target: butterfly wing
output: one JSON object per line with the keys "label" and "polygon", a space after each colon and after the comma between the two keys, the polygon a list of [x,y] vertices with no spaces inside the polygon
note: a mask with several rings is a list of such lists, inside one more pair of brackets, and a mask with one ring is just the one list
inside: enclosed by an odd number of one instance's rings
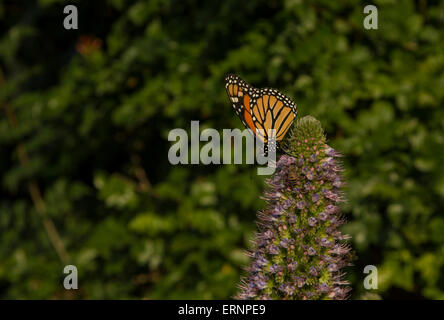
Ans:
{"label": "butterfly wing", "polygon": [[258,96],[253,98],[253,103],[251,108],[252,118],[256,128],[262,129],[265,135],[264,142],[270,141],[270,130],[275,129],[275,134],[274,139],[277,141],[281,141],[289,129],[297,114],[297,109],[295,104],[286,96],[275,89],[267,88],[258,90]]}
{"label": "butterfly wing", "polygon": [[228,75],[225,79],[226,90],[235,111],[245,126],[253,131],[253,133],[265,143],[265,154],[268,150],[267,144],[271,137],[269,136],[270,130],[275,129],[275,135],[272,140],[281,141],[287,132],[297,114],[296,105],[286,96],[275,89],[268,88],[260,89],[256,89],[248,84],[236,75]]}
{"label": "butterfly wing", "polygon": [[254,132],[256,131],[254,123],[252,119],[251,107],[251,97],[256,90],[249,85],[240,78],[235,75],[228,75],[225,79],[225,84],[226,90],[235,111],[243,123],[245,127],[250,128]]}

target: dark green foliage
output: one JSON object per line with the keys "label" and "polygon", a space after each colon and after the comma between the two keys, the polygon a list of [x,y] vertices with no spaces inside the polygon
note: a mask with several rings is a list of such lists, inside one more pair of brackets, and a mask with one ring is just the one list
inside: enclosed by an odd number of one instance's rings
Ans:
{"label": "dark green foliage", "polygon": [[[364,30],[363,25],[365,1],[267,1],[127,1],[123,0],[75,1],[79,11],[79,31],[63,29],[63,7],[73,1],[44,0],[36,1],[8,1],[0,3],[0,298],[226,298],[234,296],[243,265],[248,263],[242,252],[255,232],[254,213],[265,205],[259,198],[264,189],[264,177],[257,175],[253,165],[169,165],[167,132],[176,127],[189,129],[191,120],[200,120],[201,129],[242,127],[227,99],[223,83],[225,73],[234,72],[256,87],[275,87],[295,100],[301,117],[309,114],[320,120],[330,140],[326,142],[344,155],[347,202],[342,209],[349,222],[343,231],[351,236],[357,258],[347,271],[355,299],[364,296],[362,268],[370,263],[379,267],[379,295],[384,298],[419,297],[444,299],[444,215],[444,45],[444,3],[440,1],[374,1],[379,10],[379,30]],[[53,221],[72,263],[79,268],[79,291],[71,292],[62,289],[63,267],[43,223],[45,215]],[[46,207],[39,215],[28,190],[31,181],[36,181]],[[27,165],[21,165],[19,145],[27,151]],[[18,121],[15,130],[11,126],[11,111]]]}

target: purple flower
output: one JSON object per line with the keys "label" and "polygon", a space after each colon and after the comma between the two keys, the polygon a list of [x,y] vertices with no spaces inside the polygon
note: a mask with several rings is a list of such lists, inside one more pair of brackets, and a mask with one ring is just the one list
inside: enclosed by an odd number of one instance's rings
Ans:
{"label": "purple flower", "polygon": [[334,187],[339,188],[342,186],[342,183],[340,179],[338,178],[334,180],[333,185]]}
{"label": "purple flower", "polygon": [[261,267],[266,265],[268,262],[266,258],[265,258],[261,255],[259,255],[256,260],[255,262],[260,266],[261,266]]}
{"label": "purple flower", "polygon": [[290,243],[289,239],[285,238],[280,241],[280,246],[284,248],[288,248],[290,244]]}
{"label": "purple flower", "polygon": [[265,247],[268,243],[267,239],[263,239],[265,238],[259,236],[257,240],[257,243],[258,247]]}
{"label": "purple flower", "polygon": [[274,274],[279,272],[283,270],[285,268],[282,266],[278,265],[274,264],[274,265],[269,266],[268,270],[269,272]]}
{"label": "purple flower", "polygon": [[297,216],[293,213],[290,213],[288,216],[288,221],[290,224],[294,224],[297,220]]}
{"label": "purple flower", "polygon": [[328,216],[325,212],[320,212],[318,216],[320,220],[324,221],[327,220]]}
{"label": "purple flower", "polygon": [[331,168],[335,163],[333,159],[334,158],[328,157],[330,158],[326,158],[322,161],[321,166],[321,168],[325,170],[330,170]]}
{"label": "purple flower", "polygon": [[253,272],[260,272],[262,270],[262,266],[256,261],[254,262],[253,262],[251,266],[249,268],[250,271]]}
{"label": "purple flower", "polygon": [[256,289],[252,288],[246,288],[245,296],[245,300],[246,299],[254,298],[256,295]]}
{"label": "purple flower", "polygon": [[311,299],[315,294],[315,293],[308,291],[309,292],[305,292],[305,296],[303,298],[304,300]]}
{"label": "purple flower", "polygon": [[330,242],[327,238],[325,238],[325,237],[321,239],[321,246],[328,247],[329,247],[331,243]]}
{"label": "purple flower", "polygon": [[342,155],[334,150],[333,148],[329,147],[327,147],[325,151],[325,154],[330,157],[341,157]]}
{"label": "purple flower", "polygon": [[279,175],[275,175],[274,177],[273,175],[273,180],[272,180],[275,185],[277,185],[281,184],[282,180],[282,177]]}
{"label": "purple flower", "polygon": [[279,254],[279,248],[275,245],[271,245],[269,246],[268,247],[268,253],[274,255]]}
{"label": "purple flower", "polygon": [[297,162],[298,167],[302,167],[304,164],[304,159],[303,158],[299,158]]}
{"label": "purple flower", "polygon": [[297,287],[300,288],[304,286],[305,284],[305,279],[302,277],[298,277],[298,276],[294,278],[294,281]]}
{"label": "purple flower", "polygon": [[317,193],[316,193],[312,195],[312,202],[318,202],[320,199],[320,195]]}
{"label": "purple flower", "polygon": [[257,281],[256,284],[257,288],[261,290],[266,288],[267,284],[264,280],[261,279]]}
{"label": "purple flower", "polygon": [[336,210],[336,206],[332,205],[327,205],[326,208],[326,213],[329,214],[333,214]]}
{"label": "purple flower", "polygon": [[327,269],[328,271],[333,272],[337,271],[338,269],[338,268],[337,264],[333,264],[335,263],[331,264],[330,264]]}
{"label": "purple flower", "polygon": [[279,288],[279,290],[283,292],[288,295],[292,295],[295,289],[296,288],[292,285],[288,283],[284,283],[286,284],[282,284]]}
{"label": "purple flower", "polygon": [[336,216],[331,216],[330,219],[329,219],[332,225],[337,225],[339,221]]}
{"label": "purple flower", "polygon": [[339,199],[338,195],[331,191],[327,191],[325,195],[327,198],[333,201],[335,201],[339,200]]}
{"label": "purple flower", "polygon": [[333,148],[329,147],[328,146],[325,150],[325,154],[330,157],[333,157],[335,154],[335,152]]}
{"label": "purple flower", "polygon": [[312,162],[313,163],[317,161],[317,157],[316,154],[312,154],[309,159],[311,163]]}
{"label": "purple flower", "polygon": [[293,200],[289,199],[287,200],[285,200],[282,205],[284,209],[288,209],[293,203]]}
{"label": "purple flower", "polygon": [[319,293],[327,293],[329,290],[329,286],[325,283],[320,283],[318,289]]}
{"label": "purple flower", "polygon": [[309,273],[313,276],[318,276],[318,271],[316,267],[312,267],[309,269]]}
{"label": "purple flower", "polygon": [[268,280],[264,275],[260,274],[256,274],[256,275],[252,277],[253,282],[249,285],[253,285],[260,290],[266,288]]}
{"label": "purple flower", "polygon": [[296,207],[301,210],[305,208],[306,204],[306,202],[304,201],[299,201],[298,203],[297,201]]}
{"label": "purple flower", "polygon": [[294,261],[290,262],[287,266],[288,270],[291,272],[295,271],[298,265],[297,261]]}
{"label": "purple flower", "polygon": [[273,239],[274,237],[275,236],[273,231],[272,230],[269,230],[265,231],[262,235],[262,237],[265,239]]}
{"label": "purple flower", "polygon": [[317,221],[316,218],[312,217],[311,216],[308,220],[308,225],[312,227],[316,225]]}
{"label": "purple flower", "polygon": [[339,228],[344,222],[340,217],[339,207],[334,204],[342,200],[339,188],[343,185],[341,176],[342,169],[336,158],[340,155],[327,145],[320,123],[312,117],[306,117],[296,121],[285,148],[286,154],[279,158],[274,176],[266,180],[267,188],[263,197],[267,203],[265,209],[258,213],[258,233],[254,240],[253,250],[250,254],[252,261],[247,269],[248,275],[243,280],[237,298],[242,299],[322,299],[346,299],[348,290],[341,279],[342,275],[341,269],[349,263],[349,246],[344,242],[348,237],[341,234]]}
{"label": "purple flower", "polygon": [[274,217],[278,217],[281,216],[284,211],[284,208],[282,206],[278,205],[275,207],[274,207],[271,213]]}

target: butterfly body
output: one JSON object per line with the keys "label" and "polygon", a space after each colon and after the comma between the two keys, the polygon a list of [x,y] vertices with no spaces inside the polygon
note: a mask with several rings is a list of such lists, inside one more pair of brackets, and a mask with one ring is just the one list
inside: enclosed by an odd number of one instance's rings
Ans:
{"label": "butterfly body", "polygon": [[227,75],[225,79],[225,84],[226,90],[235,111],[243,123],[245,127],[251,129],[255,135],[263,141],[265,154],[267,154],[269,146],[272,150],[276,150],[276,143],[282,140],[290,127],[297,114],[297,109],[295,104],[285,95],[281,93],[276,89],[268,88],[257,89],[247,83],[239,77],[235,75]]}

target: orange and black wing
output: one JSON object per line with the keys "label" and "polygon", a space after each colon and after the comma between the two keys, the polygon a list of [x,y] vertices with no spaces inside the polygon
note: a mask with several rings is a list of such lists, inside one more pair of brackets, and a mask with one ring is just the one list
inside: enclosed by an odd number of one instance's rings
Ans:
{"label": "orange and black wing", "polygon": [[252,118],[256,128],[262,129],[265,134],[264,143],[271,139],[269,130],[275,129],[275,134],[274,138],[277,142],[282,140],[290,127],[297,114],[297,109],[295,104],[286,96],[275,89],[268,88],[258,89],[258,95],[253,97],[251,109],[252,114]]}
{"label": "orange and black wing", "polygon": [[234,109],[236,113],[239,117],[243,123],[245,127],[250,128],[255,134],[256,130],[254,122],[252,118],[251,105],[251,100],[253,95],[255,94],[256,90],[236,75],[228,75],[225,79],[225,85],[227,93]]}
{"label": "orange and black wing", "polygon": [[[286,96],[275,89],[268,88],[260,89],[256,89],[248,84],[236,75],[228,75],[225,80],[226,90],[235,111],[246,127],[251,129],[265,144],[265,153],[267,153],[267,144],[270,140],[281,141],[289,129],[297,114],[297,109],[295,104]],[[275,129],[275,135],[272,140],[269,135],[271,129]]]}

